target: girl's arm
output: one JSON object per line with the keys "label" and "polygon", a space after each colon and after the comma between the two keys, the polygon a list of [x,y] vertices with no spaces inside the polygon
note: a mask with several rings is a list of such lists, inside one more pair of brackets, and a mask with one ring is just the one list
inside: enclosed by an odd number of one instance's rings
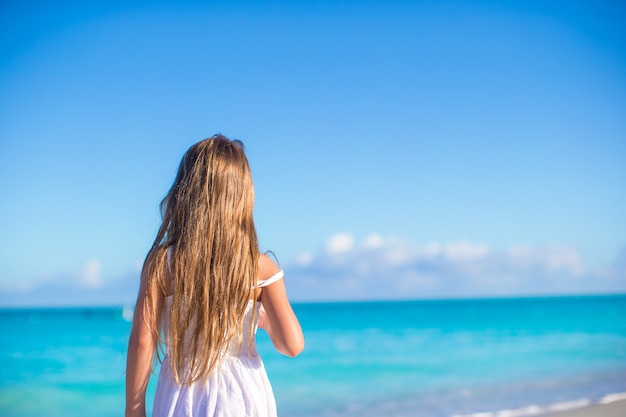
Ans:
{"label": "girl's arm", "polygon": [[156,347],[151,329],[155,325],[148,320],[159,320],[159,316],[163,303],[164,297],[161,291],[156,290],[156,316],[151,318],[146,312],[147,270],[147,266],[152,259],[149,259],[142,273],[140,288],[135,308],[131,334],[129,340],[126,373],[126,404],[125,417],[146,417],[145,397],[147,387],[152,368],[153,357]]}
{"label": "girl's arm", "polygon": [[[291,357],[297,356],[304,349],[304,339],[301,327],[297,318],[288,300],[285,288],[284,280],[281,279],[273,283],[262,288],[261,296],[262,306],[266,313],[261,312],[260,322],[260,326],[266,330],[278,352]],[[270,276],[279,271],[274,263],[265,255],[261,255],[259,263],[261,276]]]}

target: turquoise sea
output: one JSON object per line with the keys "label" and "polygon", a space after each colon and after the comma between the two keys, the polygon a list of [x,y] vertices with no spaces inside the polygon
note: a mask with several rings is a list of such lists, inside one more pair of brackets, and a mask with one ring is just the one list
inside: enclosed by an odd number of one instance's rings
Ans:
{"label": "turquoise sea", "polygon": [[[280,416],[443,416],[455,416],[502,410],[518,410],[507,415],[524,415],[557,406],[581,404],[626,391],[626,295],[598,296],[377,302],[313,303],[293,305],[305,331],[306,349],[297,359],[285,358],[274,352],[266,335],[259,331],[258,346],[274,388]],[[125,354],[130,327],[127,309],[109,308],[36,309],[0,309],[0,416],[91,417],[123,415]],[[154,391],[154,380],[150,387],[150,402]]]}

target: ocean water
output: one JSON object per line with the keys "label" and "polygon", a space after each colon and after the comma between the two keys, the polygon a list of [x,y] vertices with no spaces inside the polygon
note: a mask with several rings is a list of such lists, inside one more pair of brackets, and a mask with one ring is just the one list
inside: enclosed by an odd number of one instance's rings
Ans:
{"label": "ocean water", "polygon": [[[258,349],[263,358],[274,389],[280,416],[364,416],[437,416],[448,417],[503,410],[516,410],[510,416],[596,401],[610,394],[626,392],[626,295],[570,297],[296,304],[294,308],[305,331],[306,350],[296,359],[285,358],[274,351],[267,336],[260,330],[258,337]],[[130,330],[127,312],[119,308],[28,309],[0,310],[0,417],[122,416],[124,405],[124,375],[126,346]],[[154,396],[154,377],[148,392],[149,403]]]}

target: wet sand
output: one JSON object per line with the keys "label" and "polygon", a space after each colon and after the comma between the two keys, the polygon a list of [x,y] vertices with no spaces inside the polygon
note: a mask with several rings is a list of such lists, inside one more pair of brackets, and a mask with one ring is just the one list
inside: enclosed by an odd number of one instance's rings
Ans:
{"label": "wet sand", "polygon": [[606,403],[598,403],[572,410],[563,411],[559,411],[548,414],[549,417],[626,417],[626,399],[622,399]]}

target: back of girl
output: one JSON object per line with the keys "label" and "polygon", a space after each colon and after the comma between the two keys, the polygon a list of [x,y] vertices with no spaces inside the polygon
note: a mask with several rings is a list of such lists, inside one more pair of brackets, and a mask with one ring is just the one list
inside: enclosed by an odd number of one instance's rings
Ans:
{"label": "back of girl", "polygon": [[146,416],[145,395],[155,352],[162,361],[152,416],[276,416],[276,406],[271,386],[255,345],[256,327],[265,329],[279,352],[292,357],[300,353],[304,345],[302,331],[286,295],[282,271],[266,255],[260,254],[253,218],[254,192],[251,173],[241,142],[229,140],[219,134],[192,146],[183,157],[174,183],[160,205],[163,220],[151,249],[144,263],[128,349],[126,387],[126,416]]}

